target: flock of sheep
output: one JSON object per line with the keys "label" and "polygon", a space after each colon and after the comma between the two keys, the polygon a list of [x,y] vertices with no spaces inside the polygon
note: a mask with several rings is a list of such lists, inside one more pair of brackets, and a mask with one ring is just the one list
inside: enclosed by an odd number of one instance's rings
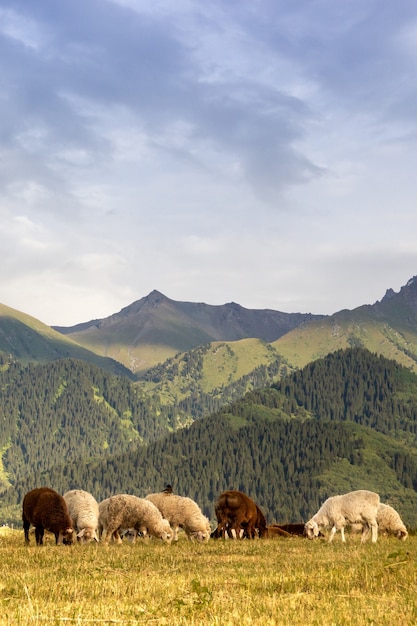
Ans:
{"label": "flock of sheep", "polygon": [[121,535],[127,531],[134,535],[149,536],[157,538],[168,544],[178,539],[178,529],[182,528],[189,539],[205,542],[210,538],[211,530],[209,521],[202,513],[198,505],[191,498],[174,495],[170,489],[156,494],[150,494],[144,498],[126,494],[118,494],[106,499],[99,504],[91,493],[80,489],[70,490],[62,496],[47,486],[29,491],[24,497],[22,516],[26,543],[29,543],[29,529],[32,524],[35,528],[36,544],[42,544],[45,529],[53,533],[57,544],[70,544],[77,540],[84,543],[100,540],[106,544],[113,540],[118,543],[122,542]]}
{"label": "flock of sheep", "polygon": [[377,541],[378,531],[394,535],[401,540],[407,539],[408,532],[397,511],[391,506],[380,502],[380,497],[377,493],[366,490],[359,490],[340,495],[332,496],[325,501],[319,510],[305,525],[305,532],[308,538],[312,539],[318,536],[321,528],[331,528],[329,542],[333,540],[335,534],[340,529],[342,541],[345,542],[344,528],[350,526],[355,531],[359,530],[363,533],[360,541],[364,542],[371,530],[372,543]]}
{"label": "flock of sheep", "polygon": [[[112,540],[121,544],[123,534],[129,534],[133,539],[137,536],[157,538],[168,544],[178,540],[178,529],[183,529],[188,539],[206,543],[211,536],[227,536],[237,519],[236,512],[228,519],[219,515],[219,503],[215,506],[219,525],[212,534],[209,519],[203,515],[199,506],[190,498],[172,494],[172,487],[168,486],[163,492],[150,494],[143,498],[127,494],[118,494],[98,503],[91,493],[80,489],[70,490],[62,496],[52,489],[45,487],[34,489],[25,495],[22,514],[25,542],[29,544],[29,529],[31,525],[35,527],[36,543],[41,546],[45,529],[53,533],[57,544],[70,544],[76,541],[82,542],[101,541],[106,545]],[[346,494],[333,496],[327,499],[316,514],[304,525],[303,534],[310,539],[320,536],[321,530],[330,528],[329,542],[333,540],[336,533],[340,529],[342,541],[345,541],[345,527],[362,532],[361,541],[365,541],[371,531],[372,543],[377,541],[378,531],[394,535],[401,540],[408,538],[408,532],[397,511],[391,506],[381,503],[379,495],[371,491],[357,490]],[[241,533],[230,536],[255,536],[248,533],[248,519],[239,526]],[[256,520],[264,519],[259,507],[253,503]],[[229,494],[240,494],[246,501],[251,499],[240,492],[225,492]],[[257,527],[258,536],[269,536],[266,532]]]}

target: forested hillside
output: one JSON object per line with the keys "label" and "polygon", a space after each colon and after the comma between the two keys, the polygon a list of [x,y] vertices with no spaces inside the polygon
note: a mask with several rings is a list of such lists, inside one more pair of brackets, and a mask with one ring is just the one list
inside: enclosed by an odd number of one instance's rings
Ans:
{"label": "forested hillside", "polygon": [[[192,352],[179,362],[174,359],[166,366],[168,374],[161,380],[157,369],[150,373],[148,382],[136,385],[124,377],[114,376],[90,364],[75,359],[61,359],[42,365],[30,364],[25,366],[0,356],[0,492],[11,484],[16,484],[35,471],[42,472],[59,463],[70,463],[79,459],[84,461],[118,454],[136,448],[139,443],[148,443],[218,410],[225,404],[241,397],[247,389],[264,386],[276,378],[282,362],[272,350],[269,365],[256,367],[252,371],[250,361],[246,369],[235,373],[234,380],[228,385],[205,385],[201,379],[201,360],[212,349],[209,345]],[[235,365],[234,353],[226,346],[231,368]],[[221,344],[216,350],[221,355],[223,348]]]}
{"label": "forested hillside", "polygon": [[299,521],[308,518],[329,495],[359,488],[373,489],[399,510],[409,525],[416,527],[417,493],[417,421],[417,376],[396,363],[362,349],[340,350],[284,378],[272,387],[253,391],[209,417],[198,420],[190,426],[145,445],[135,442],[132,450],[90,459],[87,463],[63,459],[47,468],[34,468],[32,473],[15,482],[13,488],[4,494],[4,504],[19,503],[27,490],[37,485],[48,484],[62,492],[70,488],[81,487],[90,490],[99,500],[119,491],[141,495],[163,488],[169,481],[176,492],[196,499],[210,518],[214,517],[214,501],[221,491],[230,488],[241,489],[256,499],[267,515],[269,522]]}
{"label": "forested hillside", "polygon": [[169,430],[169,419],[152,402],[151,398],[142,396],[140,392],[127,378],[114,376],[92,365],[72,359],[62,359],[43,365],[30,364],[26,366],[13,362],[1,361],[0,378],[0,418],[2,426],[0,432],[1,466],[0,479],[4,489],[9,483],[16,484],[36,470],[42,472],[59,463],[69,463],[77,459],[87,460],[110,454],[117,454],[138,444],[158,438]]}
{"label": "forested hillside", "polygon": [[340,350],[330,354],[325,358],[314,362],[275,383],[274,387],[285,396],[284,410],[288,413],[293,413],[301,406],[321,420],[352,421],[398,438],[406,438],[413,445],[417,445],[417,376],[409,370],[401,366],[395,361],[389,360],[382,356],[377,356],[364,349],[357,348],[348,350]]}

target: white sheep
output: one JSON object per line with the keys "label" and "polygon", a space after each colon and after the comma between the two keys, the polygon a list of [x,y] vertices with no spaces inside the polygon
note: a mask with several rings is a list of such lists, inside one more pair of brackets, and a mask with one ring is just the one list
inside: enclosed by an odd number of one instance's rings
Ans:
{"label": "white sheep", "polygon": [[211,529],[209,521],[202,513],[200,508],[197,503],[190,498],[173,494],[169,492],[165,491],[163,492],[150,494],[146,496],[146,500],[153,502],[159,509],[163,517],[169,521],[173,530],[173,540],[178,541],[178,529],[181,528],[185,531],[187,538],[191,541],[195,539],[200,542],[207,542],[211,534]]}
{"label": "white sheep", "polygon": [[77,538],[80,542],[87,543],[93,541],[99,541],[98,534],[98,529],[99,507],[97,501],[91,493],[80,489],[74,489],[65,493],[63,497],[68,507],[69,514],[72,519]]}
{"label": "white sheep", "polygon": [[408,532],[398,512],[391,506],[386,504],[380,503],[378,508],[377,517],[378,528],[380,532],[394,535],[400,540],[405,541],[408,536]]}
{"label": "white sheep", "polygon": [[[120,544],[120,538],[124,538],[128,539],[131,543],[135,543],[137,536],[146,536],[141,533],[133,528],[122,528],[113,532],[112,539]],[[99,503],[99,519],[98,530],[99,538],[101,538],[103,533],[103,527],[107,527],[108,511],[108,506],[110,498],[107,498]]]}
{"label": "white sheep", "polygon": [[344,530],[345,526],[355,524],[360,524],[364,530],[361,540],[365,542],[370,527],[372,534],[372,543],[377,542],[378,530],[377,516],[380,499],[379,494],[365,490],[357,490],[346,494],[329,497],[323,504],[319,510],[305,525],[305,533],[310,540],[318,536],[320,528],[331,527],[329,542],[332,541],[337,530],[341,531],[342,542],[345,542],[345,537]]}
{"label": "white sheep", "polygon": [[102,529],[102,541],[108,543],[112,537],[120,544],[122,541],[119,533],[121,529],[133,528],[145,536],[150,535],[154,537],[162,539],[165,543],[171,543],[172,539],[172,531],[168,521],[163,518],[159,510],[152,502],[136,496],[125,494],[119,494],[109,498],[107,504],[105,501],[101,503],[100,520],[100,525]]}

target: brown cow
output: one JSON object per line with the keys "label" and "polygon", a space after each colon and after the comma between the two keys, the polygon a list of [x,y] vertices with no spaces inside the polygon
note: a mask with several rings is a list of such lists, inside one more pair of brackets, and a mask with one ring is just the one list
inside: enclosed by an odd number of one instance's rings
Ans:
{"label": "brown cow", "polygon": [[36,545],[43,545],[44,530],[49,531],[55,535],[56,544],[73,544],[73,524],[69,514],[67,505],[63,497],[55,491],[47,487],[43,487],[34,489],[26,494],[23,501],[23,507],[22,516],[25,540],[25,544],[29,544],[29,530],[31,523],[35,528]]}
{"label": "brown cow", "polygon": [[230,490],[225,492],[220,495],[215,506],[215,511],[218,523],[216,534],[224,537],[228,534],[237,538],[244,537],[251,539],[255,538],[258,532],[260,538],[267,535],[267,527],[265,518],[262,512],[255,502],[245,494],[239,491]]}

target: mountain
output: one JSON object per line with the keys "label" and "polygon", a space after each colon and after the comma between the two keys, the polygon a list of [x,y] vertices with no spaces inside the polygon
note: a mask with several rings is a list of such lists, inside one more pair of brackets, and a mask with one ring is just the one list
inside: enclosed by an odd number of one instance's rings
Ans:
{"label": "mountain", "polygon": [[270,344],[293,366],[302,367],[308,363],[338,349],[356,346],[361,346],[395,360],[417,372],[417,277],[413,276],[397,293],[389,288],[384,297],[372,305],[364,305],[352,310],[343,310],[331,316],[312,321],[289,332]]}
{"label": "mountain", "polygon": [[[4,458],[12,487],[3,493],[3,506],[15,506],[17,515],[23,494],[35,484],[49,484],[62,493],[68,489],[81,487],[90,491],[100,500],[114,493],[128,492],[143,496],[152,491],[159,491],[168,483],[173,484],[174,492],[194,498],[210,518],[214,518],[214,501],[223,490],[233,488],[243,490],[254,498],[264,511],[269,523],[308,520],[327,496],[360,488],[376,490],[383,500],[398,509],[406,523],[414,528],[417,503],[417,375],[395,362],[361,348],[352,348],[334,352],[283,378],[272,387],[255,390],[209,417],[201,419],[191,425],[142,445],[139,440],[121,447],[126,431],[115,429],[112,435],[115,454],[90,454],[87,460],[58,458],[41,454],[41,467],[33,445],[26,468],[10,461],[20,455]],[[38,433],[39,425],[28,417],[19,424],[27,442],[33,441],[45,446]],[[105,386],[103,380],[95,380],[97,397]],[[48,437],[56,437],[50,426],[45,432]],[[115,406],[113,398],[107,393],[106,398]],[[74,432],[74,442],[83,440]],[[71,441],[67,441],[65,450],[71,449]]]}
{"label": "mountain", "polygon": [[263,310],[247,309],[235,303],[214,306],[202,303],[180,302],[172,300],[155,290],[145,297],[124,308],[118,313],[104,319],[94,320],[69,327],[54,326],[55,330],[95,353],[115,359],[136,373],[140,373],[180,352],[186,352],[200,346],[217,341],[232,342],[247,338],[257,338],[267,342],[272,342],[296,327],[324,317],[320,315],[293,313],[284,313],[267,309]]}
{"label": "mountain", "polygon": [[9,358],[16,359],[23,363],[35,362],[44,363],[63,358],[76,358],[96,365],[109,372],[134,378],[131,372],[120,363],[110,358],[101,356],[75,343],[70,337],[66,337],[33,317],[4,305],[0,303],[0,352]]}

